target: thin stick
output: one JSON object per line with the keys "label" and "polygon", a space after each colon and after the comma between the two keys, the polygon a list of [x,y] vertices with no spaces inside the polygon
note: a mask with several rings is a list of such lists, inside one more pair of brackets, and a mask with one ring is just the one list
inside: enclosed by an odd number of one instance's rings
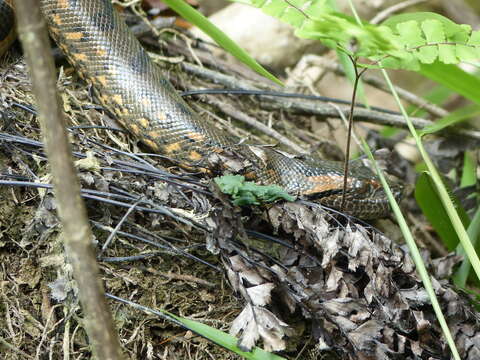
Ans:
{"label": "thin stick", "polygon": [[376,15],[370,21],[371,24],[378,24],[385,20],[386,19],[391,15],[395,13],[405,9],[411,6],[428,1],[426,0],[407,0],[391,6],[387,8],[380,12]]}
{"label": "thin stick", "polygon": [[73,164],[71,151],[67,137],[63,112],[56,91],[56,74],[53,59],[50,53],[50,46],[45,24],[37,0],[15,0],[20,37],[22,42],[31,76],[34,93],[37,101],[43,136],[45,140],[47,156],[51,167],[60,217],[63,228],[63,235],[67,256],[72,266],[74,277],[77,282],[80,301],[85,315],[84,326],[90,340],[95,357],[99,359],[122,359],[121,349],[111,314],[104,295],[104,290],[99,275],[99,268],[95,258],[92,242],[92,234],[88,223],[86,210],[80,195],[80,187]]}
{"label": "thin stick", "polygon": [[340,210],[344,212],[344,208],[346,200],[346,194],[348,179],[349,164],[350,152],[351,139],[352,135],[353,123],[353,116],[355,108],[355,103],[357,90],[359,81],[361,76],[366,70],[366,68],[359,73],[357,66],[356,61],[353,57],[349,56],[354,68],[355,74],[355,78],[353,86],[352,100],[351,100],[349,116],[348,123],[347,142],[346,146],[344,166],[344,174],[342,194],[342,198]]}
{"label": "thin stick", "polygon": [[232,106],[226,103],[213,98],[208,101],[218,107],[227,115],[236,119],[246,124],[251,126],[267,135],[300,154],[306,154],[309,152],[304,149],[272,128],[269,127],[242,112],[240,112]]}
{"label": "thin stick", "polygon": [[117,234],[122,225],[131,213],[138,205],[143,199],[143,195],[134,203],[129,207],[127,211],[122,218],[118,223],[115,228],[110,234],[102,247],[100,252],[97,258],[101,258],[106,250]]}
{"label": "thin stick", "polygon": [[[336,108],[330,104],[317,101],[279,98],[272,96],[266,96],[260,95],[259,98],[266,101],[261,105],[266,109],[271,109],[276,110],[280,109],[288,111],[292,113],[314,115],[337,118],[339,117],[338,108],[347,116],[349,113],[349,107],[341,105]],[[201,68],[195,65],[183,62],[182,67],[186,71],[227,87],[238,87],[246,89],[259,89],[262,84],[254,82],[240,79],[205,68]],[[403,116],[381,113],[361,108],[355,109],[356,120],[359,121],[402,128],[408,128]],[[456,128],[452,128],[451,132],[464,137],[478,141],[480,140],[480,131],[467,129]],[[420,118],[412,117],[410,118],[415,128],[420,129],[433,124],[432,121]],[[447,112],[441,110],[442,114]],[[426,106],[423,107],[427,110]]]}

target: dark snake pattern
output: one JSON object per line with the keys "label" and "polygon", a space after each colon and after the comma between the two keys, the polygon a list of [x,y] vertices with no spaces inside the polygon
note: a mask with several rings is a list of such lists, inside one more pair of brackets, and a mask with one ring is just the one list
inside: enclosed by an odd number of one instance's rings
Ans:
{"label": "dark snake pattern", "polygon": [[[121,124],[151,149],[166,155],[182,166],[202,170],[213,175],[236,170],[231,168],[229,157],[234,154],[244,159],[255,179],[260,183],[280,185],[292,194],[308,196],[334,208],[340,208],[344,172],[342,163],[307,157],[297,158],[288,156],[271,148],[242,145],[235,139],[223,133],[196,114],[180,96],[154,63],[114,9],[110,0],[39,0],[40,5],[48,23],[51,35],[81,76],[92,84],[96,96],[102,104],[115,115]],[[371,170],[353,160],[349,171],[345,212],[364,219],[384,217],[389,213],[390,207],[383,189]],[[5,49],[14,37],[11,0],[0,0],[0,51]],[[402,186],[393,183],[393,193],[399,199],[402,192]]]}

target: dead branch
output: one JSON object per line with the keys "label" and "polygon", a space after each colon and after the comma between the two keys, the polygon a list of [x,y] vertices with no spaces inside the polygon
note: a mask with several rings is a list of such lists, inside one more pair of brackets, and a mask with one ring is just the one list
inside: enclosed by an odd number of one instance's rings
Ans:
{"label": "dead branch", "polygon": [[73,272],[79,288],[79,297],[85,313],[85,328],[91,342],[95,355],[101,359],[122,359],[121,349],[110,311],[106,301],[92,244],[92,234],[88,223],[86,210],[80,195],[80,187],[72,160],[70,147],[65,129],[65,123],[60,100],[56,92],[56,73],[53,59],[49,52],[50,46],[45,23],[41,15],[39,4],[36,0],[15,0],[20,35],[32,80],[33,89],[37,102],[42,131],[46,146],[46,151],[51,167],[60,217],[62,222],[66,253],[73,268]]}

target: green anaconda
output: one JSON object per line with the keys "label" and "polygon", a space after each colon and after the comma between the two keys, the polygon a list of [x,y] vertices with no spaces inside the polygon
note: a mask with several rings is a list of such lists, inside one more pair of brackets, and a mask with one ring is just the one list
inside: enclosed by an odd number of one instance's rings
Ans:
{"label": "green anaconda", "polygon": [[[80,75],[93,85],[94,92],[104,107],[113,113],[121,124],[151,149],[166,155],[185,167],[202,169],[213,174],[218,174],[228,170],[228,153],[240,154],[250,168],[249,174],[255,174],[257,181],[264,184],[278,184],[292,194],[310,196],[328,206],[340,209],[344,172],[342,163],[307,157],[301,158],[291,157],[270,148],[257,147],[255,151],[214,127],[193,111],[180,96],[154,63],[113,8],[110,0],[39,0],[40,5],[49,26],[51,35]],[[390,207],[380,183],[371,170],[357,162],[352,162],[348,176],[344,212],[366,219],[382,217],[389,213]],[[0,51],[5,50],[9,42],[14,39],[11,0],[0,0]],[[400,185],[394,185],[392,190],[398,199],[403,189]]]}

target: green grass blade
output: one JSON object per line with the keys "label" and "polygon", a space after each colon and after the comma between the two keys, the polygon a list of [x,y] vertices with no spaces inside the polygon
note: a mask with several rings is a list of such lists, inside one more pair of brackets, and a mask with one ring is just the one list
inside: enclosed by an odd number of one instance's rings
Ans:
{"label": "green grass blade", "polygon": [[283,86],[282,82],[264,68],[245,51],[241,48],[221,30],[213,24],[203,15],[182,0],[163,0],[168,6],[174,10],[184,18],[199,28],[214,40],[227,51],[252,69],[265,77]]}
{"label": "green grass blade", "polygon": [[418,134],[406,112],[401,101],[392,84],[388,75],[384,69],[381,70],[402,113],[407,122],[408,127],[416,143],[418,149],[427,167],[433,182],[450,219],[462,245],[464,247],[478,279],[480,279],[480,261],[473,247],[469,237],[459,215],[456,210],[455,206],[450,198],[449,194],[443,183],[440,175],[425,149]]}
{"label": "green grass blade", "polygon": [[464,153],[464,159],[461,179],[460,183],[460,187],[465,187],[474,185],[477,181],[476,170],[477,170],[476,165],[476,163],[472,154],[469,150]]}
{"label": "green grass blade", "polygon": [[[435,313],[450,349],[455,360],[461,360],[451,333],[440,306],[424,263],[409,228],[384,176],[377,163],[373,159],[373,155],[364,140],[363,145],[368,156],[372,160],[378,175],[381,181],[401,230],[409,248],[419,274],[431,301]],[[382,68],[382,72],[389,86],[391,92],[404,116],[411,131],[417,142],[420,142],[420,138],[416,133],[414,128],[386,71]],[[352,0],[349,0],[350,7],[355,15],[356,13]]]}
{"label": "green grass blade", "polygon": [[480,78],[477,77],[466,72],[454,65],[448,65],[436,62],[429,65],[421,64],[419,72],[426,77],[439,83],[463,96],[468,99],[480,105]]}
{"label": "green grass blade", "polygon": [[237,346],[238,339],[235,337],[209,326],[196,321],[177,316],[165,310],[158,310],[152,309],[126,299],[120,298],[114,295],[106,293],[106,297],[128,305],[141,311],[158,316],[163,319],[196,333],[209,340],[241,356],[246,359],[253,360],[286,360],[286,359],[275,354],[263,350],[257,347],[253,348],[250,352],[241,351]]}
{"label": "green grass blade", "polygon": [[362,139],[364,150],[374,165],[377,174],[380,179],[388,198],[396,219],[399,225],[400,229],[409,249],[411,256],[414,262],[418,273],[421,279],[432,304],[434,311],[442,329],[453,356],[454,360],[461,360],[453,339],[437,298],[429,275],[409,227],[403,215],[397,202],[394,197],[388,184],[383,174],[375,160],[366,142]]}
{"label": "green grass blade", "polygon": [[209,326],[199,322],[180,317],[167,313],[169,315],[174,318],[188,328],[215,343],[249,360],[285,360],[284,358],[256,347],[250,352],[246,352],[239,349],[237,346],[238,339],[235,337]]}
{"label": "green grass blade", "polygon": [[[422,211],[430,223],[438,234],[449,251],[453,251],[457,246],[459,242],[459,238],[450,220],[431,178],[428,173],[424,172],[418,178],[415,188],[415,198]],[[469,226],[470,220],[467,214],[456,198],[452,198],[456,205],[464,226]]]}
{"label": "green grass blade", "polygon": [[431,134],[437,132],[446,128],[453,125],[460,123],[480,114],[480,105],[472,104],[456,110],[452,112],[448,115],[438,120],[433,124],[424,128],[418,132],[420,136],[427,134]]}
{"label": "green grass blade", "polygon": [[[464,256],[464,260],[459,268],[453,276],[453,280],[456,285],[463,288],[466,284],[467,279],[468,279],[471,267],[468,254],[465,251],[461,245],[457,249],[457,253]],[[480,235],[480,208],[478,208],[475,214],[467,231],[470,238],[473,246],[477,245]]]}

